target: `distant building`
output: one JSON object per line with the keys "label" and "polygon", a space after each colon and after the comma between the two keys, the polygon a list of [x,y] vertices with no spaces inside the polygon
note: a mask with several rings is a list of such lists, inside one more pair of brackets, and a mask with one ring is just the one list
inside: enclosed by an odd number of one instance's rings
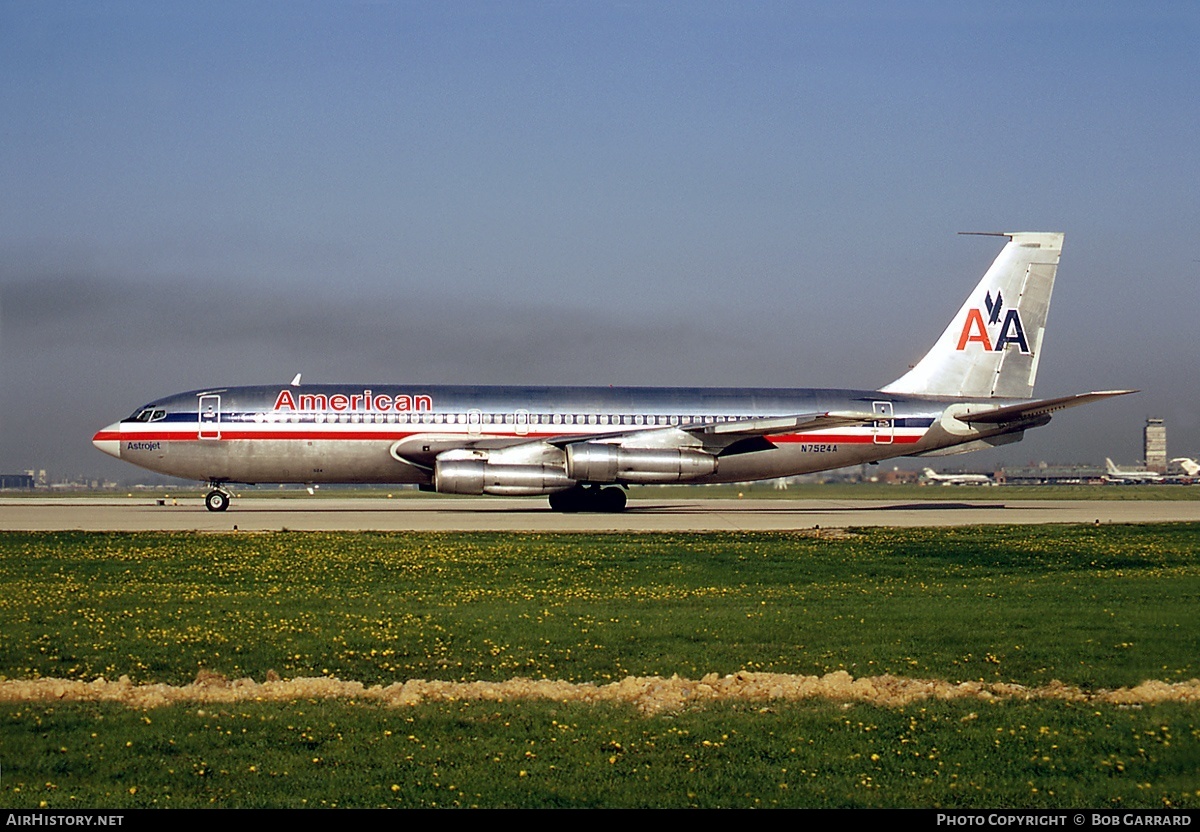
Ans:
{"label": "distant building", "polygon": [[1146,469],[1160,473],[1165,473],[1167,468],[1167,443],[1165,421],[1161,418],[1147,418],[1144,430],[1144,458]]}
{"label": "distant building", "polygon": [[0,474],[0,489],[17,489],[32,490],[34,487],[34,475],[27,473],[20,474]]}
{"label": "distant building", "polygon": [[1105,468],[1091,465],[1048,465],[1043,463],[1035,466],[1006,467],[997,472],[996,480],[998,484],[1012,485],[1099,484],[1104,482]]}
{"label": "distant building", "polygon": [[892,470],[883,472],[879,476],[879,481],[888,484],[907,484],[920,482],[920,472],[916,471],[899,469]]}

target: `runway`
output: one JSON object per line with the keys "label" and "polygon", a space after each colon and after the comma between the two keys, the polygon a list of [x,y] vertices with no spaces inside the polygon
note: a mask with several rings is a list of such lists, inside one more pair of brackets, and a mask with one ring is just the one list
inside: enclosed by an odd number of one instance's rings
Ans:
{"label": "runway", "polygon": [[148,497],[120,498],[12,498],[0,500],[0,530],[179,531],[224,532],[228,531],[313,530],[572,532],[660,532],[779,531],[847,527],[937,527],[991,524],[1200,522],[1200,501],[1127,501],[1009,500],[1003,499],[936,501],[743,499],[637,499],[622,514],[561,514],[550,511],[543,498],[456,498],[452,497],[350,498],[300,496],[288,498],[256,497],[236,499],[228,512],[208,513],[198,496],[177,500]]}

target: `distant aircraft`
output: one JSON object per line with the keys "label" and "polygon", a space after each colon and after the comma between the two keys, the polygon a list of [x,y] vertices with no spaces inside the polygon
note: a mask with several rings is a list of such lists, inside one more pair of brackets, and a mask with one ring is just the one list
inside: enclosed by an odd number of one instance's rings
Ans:
{"label": "distant aircraft", "polygon": [[1193,458],[1172,458],[1171,463],[1177,463],[1183,470],[1187,477],[1196,478],[1200,473],[1200,464]]}
{"label": "distant aircraft", "polygon": [[1164,475],[1153,471],[1143,470],[1132,470],[1118,468],[1110,458],[1106,458],[1106,474],[1104,479],[1110,482],[1139,483],[1160,482],[1164,479]]}
{"label": "distant aircraft", "polygon": [[992,477],[982,474],[939,474],[931,468],[925,467],[923,473],[926,480],[937,482],[948,485],[989,485],[993,483]]}
{"label": "distant aircraft", "polygon": [[1062,233],[1021,232],[1002,234],[1008,242],[929,352],[903,376],[877,390],[727,388],[447,386],[420,385],[299,385],[206,388],[153,401],[94,435],[99,450],[150,470],[209,483],[206,508],[219,512],[229,507],[231,483],[416,483],[424,490],[455,494],[546,495],[557,511],[622,511],[629,484],[734,482],[784,477],[904,456],[931,456],[970,451],[1020,441],[1026,429],[1046,425],[1055,411],[1134,391],[1101,391],[1041,400],[1031,399],[1063,237]]}

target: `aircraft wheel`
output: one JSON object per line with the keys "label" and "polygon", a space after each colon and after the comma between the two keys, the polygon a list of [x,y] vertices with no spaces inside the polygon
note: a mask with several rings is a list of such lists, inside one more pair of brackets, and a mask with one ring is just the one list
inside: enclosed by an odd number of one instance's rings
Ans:
{"label": "aircraft wheel", "polygon": [[625,509],[627,501],[626,495],[623,489],[619,487],[608,487],[601,490],[596,501],[598,510],[610,513],[617,513],[621,512]]}
{"label": "aircraft wheel", "polygon": [[550,507],[553,511],[565,513],[581,511],[583,500],[582,488],[574,487],[573,488],[553,493],[549,495],[549,503]]}
{"label": "aircraft wheel", "polygon": [[228,508],[230,501],[229,495],[222,491],[218,490],[213,490],[206,495],[205,502],[207,510],[214,512],[220,512],[224,511]]}

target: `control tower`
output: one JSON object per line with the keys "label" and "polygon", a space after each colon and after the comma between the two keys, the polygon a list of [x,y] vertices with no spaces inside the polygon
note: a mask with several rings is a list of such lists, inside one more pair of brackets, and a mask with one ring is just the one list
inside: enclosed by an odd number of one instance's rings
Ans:
{"label": "control tower", "polygon": [[1167,466],[1167,450],[1166,429],[1164,419],[1160,418],[1147,418],[1144,430],[1144,460],[1146,469],[1160,473],[1165,473]]}

